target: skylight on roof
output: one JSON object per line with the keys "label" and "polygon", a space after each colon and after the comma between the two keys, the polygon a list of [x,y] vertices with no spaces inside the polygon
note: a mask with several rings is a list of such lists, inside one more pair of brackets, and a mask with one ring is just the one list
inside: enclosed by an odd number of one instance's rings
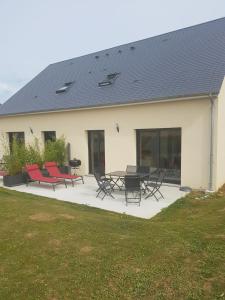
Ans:
{"label": "skylight on roof", "polygon": [[116,77],[120,74],[118,73],[112,73],[107,75],[107,79],[110,80],[116,79]]}
{"label": "skylight on roof", "polygon": [[100,87],[109,86],[113,84],[120,73],[111,73],[105,76],[107,77],[103,80],[104,81],[98,83],[99,88]]}
{"label": "skylight on roof", "polygon": [[65,83],[64,84],[64,85],[58,89],[56,90],[56,94],[60,94],[66,92],[70,87],[73,83],[74,82],[67,82]]}
{"label": "skylight on roof", "polygon": [[112,84],[112,82],[110,81],[101,81],[103,82],[99,82],[98,85],[99,87],[108,86]]}

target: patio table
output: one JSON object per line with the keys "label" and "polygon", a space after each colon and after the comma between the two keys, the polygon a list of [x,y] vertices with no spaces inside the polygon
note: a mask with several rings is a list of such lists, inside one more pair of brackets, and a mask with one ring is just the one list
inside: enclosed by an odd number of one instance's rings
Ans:
{"label": "patio table", "polygon": [[113,185],[113,187],[117,186],[119,190],[123,190],[122,189],[124,185],[124,180],[125,176],[138,176],[140,177],[142,181],[147,177],[149,178],[149,173],[132,172],[132,173],[124,171],[114,171],[107,174],[106,175],[110,177],[110,179]]}

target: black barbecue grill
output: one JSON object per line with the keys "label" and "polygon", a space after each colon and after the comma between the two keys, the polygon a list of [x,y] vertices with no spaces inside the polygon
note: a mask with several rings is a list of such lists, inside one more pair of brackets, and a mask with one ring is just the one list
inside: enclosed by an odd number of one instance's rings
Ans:
{"label": "black barbecue grill", "polygon": [[74,174],[76,174],[76,170],[79,169],[80,165],[81,167],[81,160],[75,159],[75,158],[71,160],[69,160],[69,165],[71,169],[71,171],[74,170]]}
{"label": "black barbecue grill", "polygon": [[75,159],[71,159],[73,160],[69,160],[69,165],[71,169],[71,171],[74,170],[74,172],[72,173],[76,174],[76,170],[79,169],[80,165],[81,167],[81,160]]}
{"label": "black barbecue grill", "polygon": [[81,160],[75,159],[71,159],[73,160],[69,160],[69,166],[72,168],[79,168],[81,165]]}

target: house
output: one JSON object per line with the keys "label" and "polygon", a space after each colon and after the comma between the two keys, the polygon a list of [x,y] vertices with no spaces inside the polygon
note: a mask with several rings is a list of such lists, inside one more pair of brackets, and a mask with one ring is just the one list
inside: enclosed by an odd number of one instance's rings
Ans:
{"label": "house", "polygon": [[100,168],[106,172],[125,169],[127,164],[166,168],[168,181],[195,188],[208,189],[216,189],[225,182],[225,34],[225,17],[216,20],[112,48],[69,60],[51,64],[0,107],[0,133],[7,134],[10,141],[14,137],[31,144],[35,136],[43,141],[64,135],[70,144],[71,156],[82,160],[82,173],[89,174]]}

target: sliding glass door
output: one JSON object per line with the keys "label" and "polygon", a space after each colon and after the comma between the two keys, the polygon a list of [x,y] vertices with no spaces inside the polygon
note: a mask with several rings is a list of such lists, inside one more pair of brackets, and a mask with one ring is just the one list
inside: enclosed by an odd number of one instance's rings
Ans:
{"label": "sliding glass door", "polygon": [[105,150],[104,131],[102,130],[97,130],[95,131],[88,131],[88,138],[89,158],[89,172],[90,174],[94,174],[94,172],[99,172],[103,174],[104,174],[105,170]]}
{"label": "sliding glass door", "polygon": [[173,128],[171,129],[149,129],[137,130],[137,164],[140,166],[150,166],[153,170],[154,168],[158,169],[159,168],[166,169],[166,178],[168,182],[180,183],[181,163],[181,128]]}

